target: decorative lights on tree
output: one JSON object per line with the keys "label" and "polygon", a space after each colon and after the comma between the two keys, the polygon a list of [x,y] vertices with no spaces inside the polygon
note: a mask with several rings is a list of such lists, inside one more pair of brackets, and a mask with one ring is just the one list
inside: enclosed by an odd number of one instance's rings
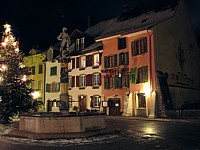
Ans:
{"label": "decorative lights on tree", "polygon": [[23,65],[23,54],[19,49],[19,43],[16,39],[11,31],[11,27],[9,24],[5,24],[4,27],[4,31],[2,37],[2,41],[0,44],[0,94],[2,101],[1,99],[0,106],[0,110],[2,114],[1,121],[7,123],[5,122],[9,122],[9,118],[18,113],[24,112],[28,112],[32,106],[32,98],[31,94],[33,89],[29,89],[27,85],[31,82],[27,78],[29,74],[28,68]]}

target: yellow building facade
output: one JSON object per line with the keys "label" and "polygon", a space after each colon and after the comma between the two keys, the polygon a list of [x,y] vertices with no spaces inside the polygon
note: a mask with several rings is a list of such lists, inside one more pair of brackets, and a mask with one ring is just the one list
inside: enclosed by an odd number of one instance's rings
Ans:
{"label": "yellow building facade", "polygon": [[[34,90],[33,97],[34,99],[38,101],[43,101],[41,102],[45,103],[45,89],[44,85],[45,81],[45,66],[43,62],[46,58],[46,54],[38,51],[39,50],[31,49],[29,53],[29,55],[24,57],[24,62],[25,66],[29,67],[31,73],[28,78],[32,80],[31,84],[28,86]],[[42,110],[43,108],[40,108],[40,112]]]}

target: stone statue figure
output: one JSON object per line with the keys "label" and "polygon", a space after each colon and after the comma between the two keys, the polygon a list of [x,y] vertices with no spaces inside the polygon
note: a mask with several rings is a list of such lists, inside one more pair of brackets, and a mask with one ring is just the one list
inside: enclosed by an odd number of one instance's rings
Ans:
{"label": "stone statue figure", "polygon": [[60,42],[61,40],[61,44],[60,48],[61,52],[65,47],[67,51],[68,49],[69,51],[69,46],[71,42],[69,35],[67,32],[67,28],[65,26],[64,28],[63,26],[62,31],[57,38]]}

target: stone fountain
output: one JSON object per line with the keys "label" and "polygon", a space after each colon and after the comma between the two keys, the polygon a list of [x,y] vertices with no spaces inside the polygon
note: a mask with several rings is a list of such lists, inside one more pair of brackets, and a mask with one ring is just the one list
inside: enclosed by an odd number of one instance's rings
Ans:
{"label": "stone fountain", "polygon": [[105,119],[105,115],[101,113],[93,112],[94,113],[89,112],[81,113],[69,113],[69,106],[68,83],[68,64],[70,60],[69,51],[70,40],[69,36],[67,32],[67,28],[64,27],[61,32],[57,39],[61,41],[60,52],[60,58],[61,68],[60,77],[61,75],[60,81],[61,89],[60,100],[63,102],[59,113],[48,113],[50,112],[42,113],[37,113],[22,115],[20,117],[19,125],[19,129],[14,130],[10,132],[10,136],[11,135],[36,139],[43,139],[64,138],[68,138],[85,137],[95,135],[103,132],[106,127]]}

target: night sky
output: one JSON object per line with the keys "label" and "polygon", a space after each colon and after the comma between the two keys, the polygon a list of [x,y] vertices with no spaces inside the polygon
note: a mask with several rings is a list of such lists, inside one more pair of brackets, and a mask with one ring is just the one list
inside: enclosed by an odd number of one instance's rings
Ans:
{"label": "night sky", "polygon": [[[111,18],[120,15],[123,9],[123,5],[128,4],[132,7],[133,6],[140,1],[144,3],[151,1],[151,0],[93,0],[56,0],[46,1],[40,0],[11,0],[2,2],[1,1],[0,26],[1,31],[3,31],[3,24],[8,23],[12,25],[13,32],[15,36],[19,39],[20,43],[20,49],[26,53],[32,48],[36,47],[43,50],[57,43],[57,37],[61,30],[64,25],[68,28],[68,32],[71,33],[74,29],[78,29],[84,32],[87,28],[88,20],[88,16],[92,17],[91,18],[91,23],[96,23],[99,21]],[[196,31],[200,30],[200,0],[185,0],[186,2],[194,30]]]}

